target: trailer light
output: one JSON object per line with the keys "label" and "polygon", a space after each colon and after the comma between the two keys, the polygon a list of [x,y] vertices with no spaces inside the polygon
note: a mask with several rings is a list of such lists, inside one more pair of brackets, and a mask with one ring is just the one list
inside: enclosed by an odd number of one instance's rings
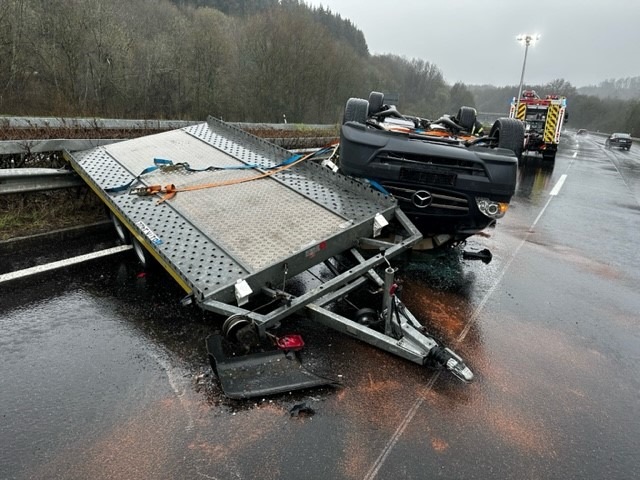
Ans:
{"label": "trailer light", "polygon": [[297,351],[302,349],[305,344],[303,339],[301,335],[297,334],[290,334],[279,337],[276,338],[276,344],[279,349],[287,351]]}
{"label": "trailer light", "polygon": [[508,208],[509,204],[505,202],[499,202],[493,201],[487,198],[481,197],[477,197],[476,200],[478,208],[483,214],[490,218],[495,219],[502,218],[505,214]]}

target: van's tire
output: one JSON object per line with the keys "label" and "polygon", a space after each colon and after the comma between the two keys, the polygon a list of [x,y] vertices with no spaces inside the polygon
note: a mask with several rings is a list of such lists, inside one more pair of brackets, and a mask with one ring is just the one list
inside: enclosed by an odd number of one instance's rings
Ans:
{"label": "van's tire", "polygon": [[458,123],[465,131],[471,132],[476,122],[477,116],[477,112],[475,108],[470,107],[462,106],[459,110],[457,115]]}
{"label": "van's tire", "polygon": [[380,92],[372,91],[369,96],[368,102],[369,100],[368,115],[372,116],[376,114],[381,110],[384,103],[384,94]]}
{"label": "van's tire", "polygon": [[525,133],[524,124],[518,120],[510,118],[499,118],[493,125],[490,132],[490,137],[493,138],[497,147],[512,150],[518,159],[521,159],[523,150]]}
{"label": "van's tire", "polygon": [[358,98],[350,98],[347,102],[345,108],[343,120],[343,124],[349,122],[355,122],[363,124],[366,124],[369,108],[369,103],[367,100]]}

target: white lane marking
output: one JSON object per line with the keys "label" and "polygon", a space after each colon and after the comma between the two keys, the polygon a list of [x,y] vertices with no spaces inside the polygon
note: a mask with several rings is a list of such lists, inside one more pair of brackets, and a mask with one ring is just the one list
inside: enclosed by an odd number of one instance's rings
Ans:
{"label": "white lane marking", "polygon": [[81,263],[86,261],[104,257],[130,250],[134,247],[130,245],[123,245],[121,246],[115,247],[58,261],[21,270],[4,274],[0,274],[0,284],[6,282],[45,272]]}
{"label": "white lane marking", "polygon": [[574,153],[572,157],[575,158],[577,157],[578,152],[577,151],[575,152]]}
{"label": "white lane marking", "polygon": [[551,191],[549,195],[552,196],[557,196],[560,191],[568,175],[564,174],[563,174],[558,181],[554,187]]}
{"label": "white lane marking", "polygon": [[[527,232],[516,248],[507,262],[502,269],[493,285],[486,293],[481,301],[471,315],[465,327],[455,341],[456,345],[465,339],[472,326],[488,301],[502,281],[509,268],[521,249],[528,240],[529,236],[533,233],[535,227],[555,195],[550,194],[549,198],[544,207],[529,228]],[[364,478],[364,480],[373,480],[381,469],[391,451],[395,446],[406,429],[417,413],[420,407],[425,401],[423,397],[418,397],[407,413],[394,433],[387,443],[378,457]],[[426,387],[426,393],[430,390],[442,372],[439,371],[430,379]],[[567,176],[563,174],[554,188],[560,190]],[[567,168],[567,172],[571,167],[573,162],[572,161]]]}
{"label": "white lane marking", "polygon": [[[424,402],[423,397],[418,397],[405,416],[391,438],[384,447],[383,450],[365,476],[363,480],[373,480],[377,475],[381,467],[382,467],[391,451],[395,446],[406,429],[417,413],[420,407]],[[429,381],[426,388],[427,393],[431,388],[440,375],[438,371]]]}
{"label": "white lane marking", "polygon": [[190,386],[190,381],[186,380],[187,374],[178,368],[172,366],[171,362],[168,360],[167,355],[158,348],[147,349],[146,352],[159,366],[165,373],[171,388],[178,399],[186,414],[188,419],[187,425],[185,428],[186,431],[192,431],[195,427],[193,416],[191,410],[191,404],[185,396]]}

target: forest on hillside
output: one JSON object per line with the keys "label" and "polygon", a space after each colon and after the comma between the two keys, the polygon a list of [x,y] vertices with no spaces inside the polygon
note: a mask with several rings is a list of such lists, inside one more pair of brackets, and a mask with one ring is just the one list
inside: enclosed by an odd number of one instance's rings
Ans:
{"label": "forest on hillside", "polygon": [[[229,121],[276,122],[315,123],[338,123],[348,97],[367,97],[371,90],[397,94],[401,111],[428,118],[456,112],[461,105],[475,106],[481,111],[506,112],[517,87],[468,86],[462,83],[448,86],[440,69],[426,59],[410,59],[395,55],[370,55],[363,33],[349,20],[322,7],[313,8],[298,0],[74,0],[3,0],[0,4],[0,115],[86,116],[128,118],[205,119],[209,114]],[[640,136],[640,99],[601,98],[576,91],[568,82],[560,80],[534,87],[543,92],[557,82],[571,94],[570,105],[572,124],[578,128],[625,130]]]}

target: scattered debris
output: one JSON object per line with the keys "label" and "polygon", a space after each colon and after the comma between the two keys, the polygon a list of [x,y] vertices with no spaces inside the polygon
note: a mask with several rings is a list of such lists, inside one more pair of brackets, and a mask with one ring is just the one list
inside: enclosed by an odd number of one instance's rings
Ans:
{"label": "scattered debris", "polygon": [[291,417],[306,416],[312,416],[315,414],[315,410],[307,405],[305,402],[298,404],[294,405],[289,411]]}

